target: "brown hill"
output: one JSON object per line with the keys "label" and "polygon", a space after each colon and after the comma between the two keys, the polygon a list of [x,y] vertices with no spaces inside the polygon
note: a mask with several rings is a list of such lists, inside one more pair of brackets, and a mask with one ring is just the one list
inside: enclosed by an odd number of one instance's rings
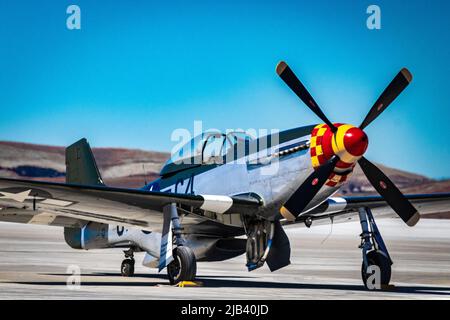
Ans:
{"label": "brown hill", "polygon": [[[40,145],[24,143],[0,141],[0,176],[5,177],[57,181],[65,181],[65,170],[64,147]],[[163,164],[169,157],[169,153],[120,148],[93,148],[93,152],[105,183],[112,186],[136,188],[143,186],[145,181],[150,181],[156,178]],[[437,181],[423,176],[379,165],[382,169],[404,193],[417,193],[450,192],[450,180]],[[357,166],[348,183],[341,188],[340,194],[350,195],[355,194],[359,195],[374,194],[375,191]]]}
{"label": "brown hill", "polygon": [[[405,193],[425,193],[448,192],[450,191],[450,179],[444,180],[436,180],[420,175],[392,168],[380,164],[376,164],[396,185],[400,189]],[[376,192],[363,173],[360,167],[356,166],[347,184],[343,185],[340,191],[340,194],[354,194],[363,195],[376,194]]]}
{"label": "brown hill", "polygon": [[[65,181],[65,147],[60,147],[12,142],[8,142],[0,141],[0,176],[5,177],[40,180],[61,181]],[[119,187],[140,187],[144,185],[145,181],[150,181],[158,177],[158,174],[163,164],[169,157],[169,153],[146,151],[135,149],[113,148],[93,148],[93,152],[100,170],[102,177],[106,184]]]}

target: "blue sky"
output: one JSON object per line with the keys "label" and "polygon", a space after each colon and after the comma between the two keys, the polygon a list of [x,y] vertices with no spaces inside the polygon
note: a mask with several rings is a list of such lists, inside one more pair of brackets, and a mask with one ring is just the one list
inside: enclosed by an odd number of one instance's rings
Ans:
{"label": "blue sky", "polygon": [[[1,1],[0,8],[0,139],[56,145],[67,145],[84,136],[94,146],[116,146],[169,151],[175,143],[170,141],[171,132],[178,127],[193,130],[193,120],[202,120],[205,128],[276,128],[281,130],[319,122],[276,75],[275,66],[280,59],[287,61],[332,121],[359,124],[379,95],[402,67],[407,67],[414,76],[413,82],[385,112],[366,129],[370,140],[367,158],[391,166],[437,178],[450,177],[450,156],[448,120],[450,115],[449,60],[450,1],[440,1],[217,1],[26,1]],[[382,30],[366,29],[366,9],[372,3],[381,7]],[[72,3],[81,7],[81,30],[67,30],[66,25],[66,9]]]}

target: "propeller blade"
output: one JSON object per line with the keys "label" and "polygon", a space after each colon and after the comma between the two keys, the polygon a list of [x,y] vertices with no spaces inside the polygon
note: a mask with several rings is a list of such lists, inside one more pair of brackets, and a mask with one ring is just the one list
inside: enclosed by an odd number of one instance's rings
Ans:
{"label": "propeller blade", "polygon": [[416,209],[387,176],[376,166],[365,158],[363,157],[358,160],[359,165],[361,166],[362,170],[370,182],[377,191],[408,226],[414,226],[420,219],[420,215]]}
{"label": "propeller blade", "polygon": [[280,210],[281,215],[288,220],[292,221],[303,211],[325,183],[332,172],[336,164],[339,160],[339,157],[335,155],[326,163],[321,166],[311,174],[293,194],[284,205]]}
{"label": "propeller blade", "polygon": [[282,61],[277,64],[276,71],[281,78],[291,89],[311,110],[335,132],[338,130],[328,119],[315,101],[304,86],[292,71],[288,65],[283,61]]}
{"label": "propeller blade", "polygon": [[372,107],[359,127],[360,129],[364,129],[366,127],[382,113],[398,96],[408,85],[412,80],[412,75],[407,68],[403,68],[395,77],[383,92],[375,103]]}

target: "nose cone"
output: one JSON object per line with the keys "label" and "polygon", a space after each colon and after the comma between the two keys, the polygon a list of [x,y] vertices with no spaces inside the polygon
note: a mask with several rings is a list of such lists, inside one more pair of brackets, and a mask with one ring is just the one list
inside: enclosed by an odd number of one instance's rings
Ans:
{"label": "nose cone", "polygon": [[347,152],[356,157],[359,157],[363,155],[367,149],[368,145],[368,138],[366,134],[360,129],[356,127],[352,127],[345,132],[343,139],[344,145]]}

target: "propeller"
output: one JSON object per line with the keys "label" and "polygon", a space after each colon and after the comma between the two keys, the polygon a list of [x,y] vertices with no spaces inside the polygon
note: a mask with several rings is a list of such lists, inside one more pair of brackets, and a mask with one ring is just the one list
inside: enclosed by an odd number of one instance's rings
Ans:
{"label": "propeller", "polygon": [[386,201],[396,213],[400,216],[402,220],[410,226],[414,226],[419,221],[420,217],[419,213],[409,201],[386,175],[376,166],[364,157],[357,160],[364,173],[372,185],[377,191]]}
{"label": "propeller", "polygon": [[321,166],[310,175],[302,184],[291,196],[281,209],[282,216],[289,217],[292,221],[299,215],[319,191],[325,183],[330,175],[333,171],[339,159],[336,155],[326,162],[328,163]]}
{"label": "propeller", "polygon": [[372,107],[359,127],[360,129],[364,129],[366,127],[380,115],[397,97],[408,85],[412,80],[412,76],[410,72],[404,67],[395,77],[385,90],[383,92]]}
{"label": "propeller", "polygon": [[[277,66],[276,71],[281,78],[308,107],[321,119],[325,122],[333,133],[334,144],[333,151],[337,151],[328,161],[319,166],[298,188],[285,203],[279,212],[288,220],[294,220],[309,204],[317,194],[335,169],[340,160],[347,162],[353,162],[357,161],[366,177],[375,189],[408,226],[414,226],[420,219],[419,213],[394,184],[379,168],[362,156],[367,147],[368,141],[363,129],[375,120],[397,97],[408,85],[412,79],[411,73],[405,68],[400,71],[386,88],[369,111],[359,128],[351,126],[350,130],[346,128],[346,132],[338,132],[339,128],[330,122],[304,86],[285,62],[281,61]],[[341,138],[341,146],[336,138],[339,134]],[[352,131],[349,135],[345,133]]]}
{"label": "propeller", "polygon": [[288,65],[283,61],[278,63],[276,68],[276,72],[291,89],[307,106],[335,132],[338,130],[329,120],[322,111],[318,105],[304,86],[292,71]]}

